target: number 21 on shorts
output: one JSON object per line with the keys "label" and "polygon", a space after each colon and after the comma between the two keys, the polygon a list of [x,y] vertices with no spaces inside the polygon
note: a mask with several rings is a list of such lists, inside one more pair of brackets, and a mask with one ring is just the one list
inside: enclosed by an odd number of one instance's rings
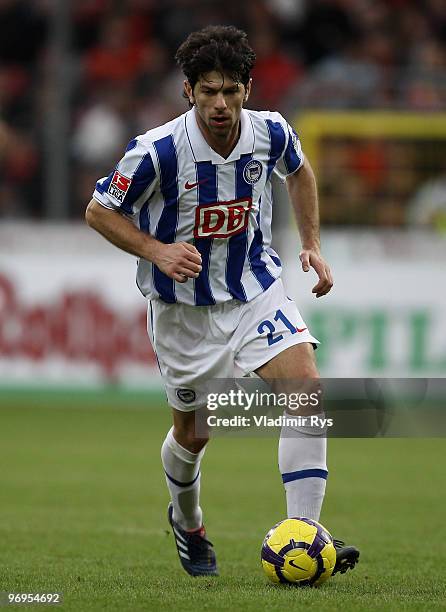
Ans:
{"label": "number 21 on shorts", "polygon": [[[276,329],[274,323],[269,320],[263,320],[259,325],[257,329],[258,333],[261,335],[266,331],[268,331],[267,335],[268,345],[269,346],[279,342],[284,338],[282,334],[277,335],[274,339],[273,335]],[[303,332],[306,328],[299,329],[294,325],[291,322],[280,309],[275,312],[274,321],[278,322],[279,321],[283,322],[284,324],[292,334],[299,332]]]}

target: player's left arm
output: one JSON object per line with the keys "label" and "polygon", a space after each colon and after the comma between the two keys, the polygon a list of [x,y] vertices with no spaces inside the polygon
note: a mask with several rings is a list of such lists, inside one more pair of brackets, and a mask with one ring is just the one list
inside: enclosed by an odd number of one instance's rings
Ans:
{"label": "player's left arm", "polygon": [[327,294],[333,286],[333,278],[329,267],[323,258],[320,251],[320,230],[318,197],[315,177],[309,161],[305,158],[300,168],[286,178],[287,188],[297,222],[302,245],[302,249],[299,255],[303,271],[308,272],[311,266],[316,272],[319,279],[317,284],[313,287],[312,292],[316,294],[317,298]]}

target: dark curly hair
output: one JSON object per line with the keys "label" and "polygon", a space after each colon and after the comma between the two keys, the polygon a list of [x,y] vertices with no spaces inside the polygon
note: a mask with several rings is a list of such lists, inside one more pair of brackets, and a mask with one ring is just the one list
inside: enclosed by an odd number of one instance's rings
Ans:
{"label": "dark curly hair", "polygon": [[180,67],[193,89],[200,76],[214,70],[228,74],[234,81],[243,83],[246,87],[250,78],[250,72],[254,65],[256,57],[255,53],[248,43],[247,33],[232,26],[209,26],[201,30],[191,33],[179,48],[175,56],[175,60]]}

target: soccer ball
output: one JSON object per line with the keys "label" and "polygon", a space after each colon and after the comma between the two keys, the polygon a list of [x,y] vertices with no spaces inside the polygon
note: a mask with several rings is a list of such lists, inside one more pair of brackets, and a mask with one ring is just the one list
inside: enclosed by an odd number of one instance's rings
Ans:
{"label": "soccer ball", "polygon": [[290,518],[277,523],[266,535],[263,542],[261,553],[262,566],[267,576],[272,582],[293,584],[300,586],[319,586],[331,576],[336,562],[336,552],[331,534],[319,523],[312,519],[302,518]]}

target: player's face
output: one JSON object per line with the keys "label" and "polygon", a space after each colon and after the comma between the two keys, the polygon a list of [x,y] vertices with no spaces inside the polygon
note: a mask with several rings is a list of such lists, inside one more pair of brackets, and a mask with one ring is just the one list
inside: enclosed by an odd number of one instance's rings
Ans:
{"label": "player's face", "polygon": [[244,103],[249,97],[251,82],[245,87],[242,83],[236,82],[227,75],[214,71],[203,75],[195,85],[193,90],[186,80],[185,89],[191,103],[195,105],[200,126],[206,135],[221,142],[230,141],[238,132],[241,111]]}

